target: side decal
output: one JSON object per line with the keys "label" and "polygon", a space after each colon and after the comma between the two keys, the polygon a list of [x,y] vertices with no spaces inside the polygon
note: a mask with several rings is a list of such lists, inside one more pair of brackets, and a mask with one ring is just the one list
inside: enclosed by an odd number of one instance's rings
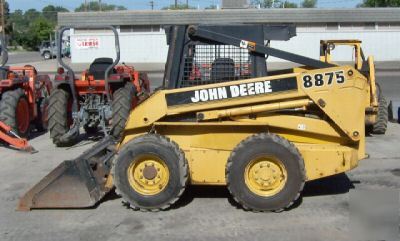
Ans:
{"label": "side decal", "polygon": [[295,77],[281,79],[261,81],[247,83],[213,88],[206,88],[197,90],[187,91],[176,93],[167,94],[166,97],[167,105],[172,106],[190,104],[202,103],[212,101],[252,96],[275,93],[276,92],[281,92],[293,90],[297,90],[297,81]]}

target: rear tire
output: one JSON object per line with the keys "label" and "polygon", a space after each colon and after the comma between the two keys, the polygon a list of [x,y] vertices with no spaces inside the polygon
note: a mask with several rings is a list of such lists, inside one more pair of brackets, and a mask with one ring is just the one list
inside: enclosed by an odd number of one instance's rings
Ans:
{"label": "rear tire", "polygon": [[381,135],[385,134],[387,130],[388,120],[389,119],[388,112],[388,106],[387,102],[385,98],[382,94],[380,94],[379,99],[379,106],[377,116],[377,120],[375,124],[373,125],[372,129],[372,133]]}
{"label": "rear tire", "polygon": [[287,140],[277,135],[264,133],[251,136],[240,143],[232,152],[227,164],[226,173],[227,187],[234,199],[247,210],[258,211],[280,211],[291,206],[298,198],[304,186],[305,180],[305,171],[304,162],[299,152],[295,146]]}
{"label": "rear tire", "polygon": [[176,143],[162,136],[154,134],[147,134],[134,139],[123,146],[118,157],[114,162],[113,171],[113,178],[117,193],[122,196],[123,200],[133,209],[147,211],[155,211],[164,210],[168,208],[177,201],[184,191],[186,187],[188,176],[188,164],[183,152]]}
{"label": "rear tire", "polygon": [[19,88],[17,89],[8,91],[2,94],[2,98],[0,102],[0,121],[2,121],[13,129],[19,136],[24,137],[28,137],[30,130],[30,120],[29,103],[27,98],[23,89]]}
{"label": "rear tire", "polygon": [[74,140],[68,140],[67,142],[63,142],[59,139],[69,131],[72,118],[72,112],[68,111],[70,99],[70,94],[66,91],[62,89],[56,89],[51,93],[49,103],[49,124],[50,136],[52,139],[54,144],[59,147],[65,146],[69,146],[73,144]]}
{"label": "rear tire", "polygon": [[120,88],[116,90],[113,96],[112,107],[112,120],[111,135],[117,139],[120,139],[130,113],[132,109],[133,97],[134,99],[136,93],[135,88],[131,82],[127,82],[124,87]]}

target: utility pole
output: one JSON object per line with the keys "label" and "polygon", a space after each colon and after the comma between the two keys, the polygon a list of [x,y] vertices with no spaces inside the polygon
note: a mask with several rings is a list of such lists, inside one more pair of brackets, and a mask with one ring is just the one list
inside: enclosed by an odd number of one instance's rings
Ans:
{"label": "utility pole", "polygon": [[178,5],[178,0],[175,0],[175,9],[177,9]]}
{"label": "utility pole", "polygon": [[[4,7],[5,3],[4,0],[0,0],[1,1],[0,3],[1,7],[0,5],[1,9],[0,10],[1,16],[1,27],[3,40],[5,41],[5,24]],[[3,42],[2,44],[4,44]]]}
{"label": "utility pole", "polygon": [[186,7],[189,8],[189,0],[186,0]]}
{"label": "utility pole", "polygon": [[151,6],[151,10],[154,10],[154,1],[150,1],[149,4]]}
{"label": "utility pole", "polygon": [[84,5],[85,12],[87,12],[88,11],[87,0],[85,0]]}
{"label": "utility pole", "polygon": [[99,2],[99,10],[102,11],[102,5],[101,0],[97,1]]}

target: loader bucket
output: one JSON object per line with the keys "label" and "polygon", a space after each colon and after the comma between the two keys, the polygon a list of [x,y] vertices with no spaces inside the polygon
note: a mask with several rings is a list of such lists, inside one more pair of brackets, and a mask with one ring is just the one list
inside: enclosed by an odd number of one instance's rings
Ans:
{"label": "loader bucket", "polygon": [[18,211],[28,211],[37,208],[82,208],[94,206],[98,202],[111,190],[112,186],[108,183],[112,159],[115,153],[114,140],[110,137],[103,140],[74,160],[69,161],[65,161],[53,170],[22,197],[17,208]]}

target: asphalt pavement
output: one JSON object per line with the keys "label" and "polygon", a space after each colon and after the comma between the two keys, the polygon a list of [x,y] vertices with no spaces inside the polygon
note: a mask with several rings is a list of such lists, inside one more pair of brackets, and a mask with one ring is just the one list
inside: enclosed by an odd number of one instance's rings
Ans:
{"label": "asphalt pavement", "polygon": [[27,63],[33,63],[42,61],[43,58],[41,56],[39,52],[38,52],[19,51],[15,52],[10,52],[9,55],[8,64],[14,65],[12,64]]}

